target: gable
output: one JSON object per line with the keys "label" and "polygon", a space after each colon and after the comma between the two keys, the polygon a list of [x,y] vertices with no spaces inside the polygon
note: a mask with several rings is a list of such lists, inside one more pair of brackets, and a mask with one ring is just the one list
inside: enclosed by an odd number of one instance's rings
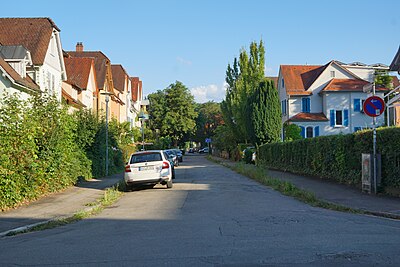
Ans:
{"label": "gable", "polygon": [[67,76],[68,77],[67,82],[72,85],[73,85],[82,90],[87,88],[90,74],[92,66],[94,60],[91,58],[77,58],[72,57],[68,58],[65,58],[64,60],[66,68]]}
{"label": "gable", "polygon": [[106,83],[105,85],[106,80],[107,72],[108,65],[110,64],[110,60],[100,51],[85,51],[79,52],[73,51],[69,51],[66,53],[73,57],[84,57],[93,58],[94,60],[95,69],[96,73],[96,79],[97,85],[100,90],[106,88]]}
{"label": "gable", "polygon": [[121,66],[123,65],[111,65],[112,73],[114,88],[123,93],[125,89],[126,79],[128,75],[127,76],[125,69]]}
{"label": "gable", "polygon": [[43,65],[49,45],[53,30],[60,31],[59,29],[50,18],[0,18],[0,43],[3,45],[22,45],[31,52],[32,60],[34,65]]}

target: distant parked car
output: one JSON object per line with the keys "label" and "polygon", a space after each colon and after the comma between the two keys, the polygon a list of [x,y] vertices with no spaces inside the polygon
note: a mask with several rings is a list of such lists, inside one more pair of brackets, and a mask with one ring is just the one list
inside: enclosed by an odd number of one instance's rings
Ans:
{"label": "distant parked car", "polygon": [[189,148],[188,153],[194,153],[194,148]]}
{"label": "distant parked car", "polygon": [[165,153],[167,152],[165,150],[164,153],[165,156],[169,161],[171,165],[172,171],[172,179],[175,179],[175,165],[174,161],[176,160],[176,157],[172,154]]}
{"label": "distant parked car", "polygon": [[209,148],[207,147],[204,148],[199,150],[199,152],[200,154],[205,153],[209,153]]}
{"label": "distant parked car", "polygon": [[183,154],[181,150],[179,149],[171,149],[176,155],[178,157],[178,161],[181,162],[183,162]]}
{"label": "distant parked car", "polygon": [[170,149],[166,150],[165,149],[165,153],[167,153],[167,155],[173,158],[174,166],[177,167],[179,166],[179,161],[178,157],[176,153]]}
{"label": "distant parked car", "polygon": [[132,189],[136,186],[141,185],[155,185],[159,183],[168,187],[166,188],[172,188],[173,185],[172,180],[173,171],[172,173],[172,167],[169,160],[165,154],[162,150],[152,150],[148,151],[144,151],[133,153],[130,158],[125,168],[124,180],[126,185],[127,189]]}

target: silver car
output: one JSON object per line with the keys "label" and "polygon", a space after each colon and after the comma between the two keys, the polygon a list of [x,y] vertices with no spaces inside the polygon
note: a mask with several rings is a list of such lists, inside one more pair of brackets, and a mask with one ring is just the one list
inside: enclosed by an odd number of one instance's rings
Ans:
{"label": "silver car", "polygon": [[169,161],[162,150],[152,150],[150,151],[145,151],[137,152],[131,155],[127,165],[125,167],[125,171],[124,178],[127,189],[132,189],[136,186],[141,185],[155,185],[159,183],[168,187],[166,188],[172,188],[173,185],[172,180],[172,169],[171,165]]}

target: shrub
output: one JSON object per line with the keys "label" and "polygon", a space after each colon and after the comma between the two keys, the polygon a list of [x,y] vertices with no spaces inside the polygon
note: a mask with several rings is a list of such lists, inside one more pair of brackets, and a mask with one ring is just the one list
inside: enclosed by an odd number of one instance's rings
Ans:
{"label": "shrub", "polygon": [[[305,139],[281,143],[265,144],[260,147],[258,157],[258,164],[270,168],[290,171],[295,173],[316,176],[325,178],[348,184],[360,185],[361,181],[361,153],[372,153],[372,130],[365,130],[354,134],[342,135],[323,136],[315,138]],[[400,128],[391,127],[377,129],[377,153],[380,153],[382,158],[382,186],[385,188],[395,188],[400,189]]]}

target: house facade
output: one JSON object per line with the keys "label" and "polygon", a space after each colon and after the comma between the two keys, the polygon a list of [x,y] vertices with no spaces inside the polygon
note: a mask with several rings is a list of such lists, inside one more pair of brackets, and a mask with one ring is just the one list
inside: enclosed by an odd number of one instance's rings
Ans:
{"label": "house facade", "polygon": [[130,114],[132,115],[131,120],[131,124],[135,127],[141,127],[141,124],[138,117],[143,108],[142,104],[143,100],[142,81],[138,78],[140,77],[132,77],[130,78],[131,82],[131,97],[132,101],[130,107]]}
{"label": "house facade", "polygon": [[107,56],[100,51],[84,51],[83,43],[77,43],[76,47],[76,51],[70,51],[66,52],[70,57],[91,58],[94,60],[94,65],[96,80],[97,88],[95,94],[95,98],[96,100],[93,109],[96,114],[105,114],[106,108],[106,97],[103,93],[108,93],[110,94],[108,106],[109,110],[109,119],[114,118],[119,121],[120,117],[120,105],[126,105],[119,97],[117,92],[115,92],[112,73],[111,63]]}
{"label": "house facade", "polygon": [[70,110],[77,110],[75,109],[85,108],[93,111],[97,101],[96,96],[97,88],[95,71],[93,58],[75,57],[70,57],[67,53],[64,58],[67,74],[68,79],[62,85],[62,95],[65,101],[71,106]]}
{"label": "house facade", "polygon": [[[61,83],[67,79],[63,57],[60,36],[60,30],[50,18],[0,18],[0,44],[3,46],[22,46],[30,53],[32,64],[26,66],[26,74],[31,78],[33,82],[37,84],[42,92],[45,92],[51,95],[55,95],[58,100],[61,101],[62,92]],[[18,64],[10,63],[19,73]],[[7,58],[6,61],[13,58]]]}
{"label": "house facade", "polygon": [[129,106],[131,101],[129,98],[130,87],[131,87],[129,76],[121,64],[113,64],[111,65],[112,71],[113,81],[114,87],[114,91],[117,95],[119,99],[121,99],[124,104],[119,106],[120,110],[119,111],[119,121],[121,122],[125,122],[129,121],[130,116],[129,112]]}
{"label": "house facade", "polygon": [[[323,135],[348,134],[366,128],[372,128],[373,124],[373,120],[363,112],[363,104],[366,98],[372,95],[364,92],[363,88],[371,84],[374,79],[374,74],[376,70],[387,70],[387,66],[379,64],[371,65],[366,65],[358,62],[349,64],[345,64],[338,61],[332,61],[324,65],[281,65],[278,80],[278,87],[281,104],[282,114],[282,123],[293,123],[300,126],[302,137],[307,138]],[[387,90],[386,88],[376,88],[376,95],[382,97]],[[376,121],[378,126],[384,124],[384,116],[379,116]]]}

